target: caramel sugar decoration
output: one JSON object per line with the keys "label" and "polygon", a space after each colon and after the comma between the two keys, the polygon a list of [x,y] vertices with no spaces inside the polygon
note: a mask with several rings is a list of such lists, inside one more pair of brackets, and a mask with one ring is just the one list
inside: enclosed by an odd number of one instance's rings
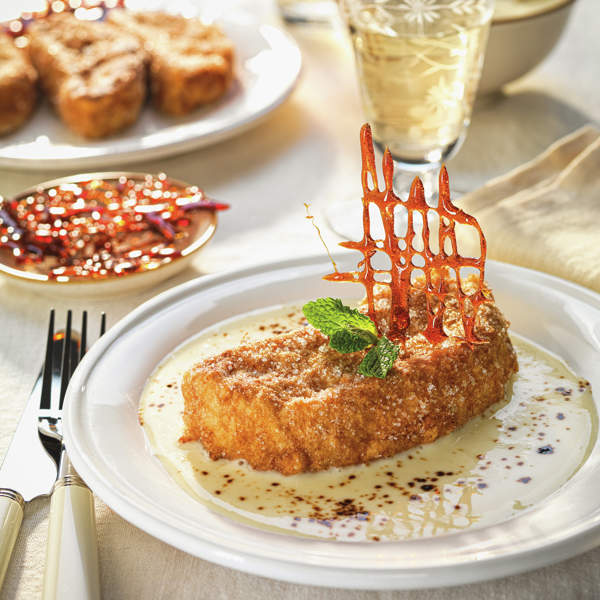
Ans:
{"label": "caramel sugar decoration", "polygon": [[310,206],[308,203],[304,203],[306,211],[306,219],[309,220],[316,231],[319,238],[324,247],[333,266],[335,273],[338,273],[337,265],[322,235],[320,228],[315,221],[314,216],[310,212]]}
{"label": "caramel sugar decoration", "polygon": [[[364,234],[362,240],[342,242],[340,246],[360,252],[363,256],[355,271],[331,273],[323,278],[327,280],[360,283],[365,286],[368,308],[368,315],[382,331],[377,321],[374,303],[374,289],[376,285],[389,286],[391,293],[391,305],[388,337],[395,341],[405,340],[410,322],[409,299],[411,288],[424,289],[427,303],[427,327],[422,333],[432,343],[437,343],[448,337],[442,328],[447,299],[455,298],[459,307],[464,331],[464,340],[471,344],[479,341],[473,332],[479,306],[491,297],[484,289],[486,241],[477,220],[454,205],[450,200],[449,181],[446,169],[443,165],[439,175],[439,198],[437,208],[426,204],[423,185],[418,176],[413,180],[408,198],[402,201],[393,191],[393,160],[388,148],[384,153],[382,166],[385,188],[380,191],[376,168],[371,129],[366,123],[361,129],[363,226]],[[464,257],[458,251],[455,228],[457,224],[472,226],[479,235],[480,258]],[[378,241],[371,236],[370,205],[377,207],[381,216],[385,238]],[[461,284],[461,268],[469,267],[478,271],[478,282],[474,292],[466,293]],[[406,234],[396,235],[396,207],[403,207],[407,220]],[[371,263],[377,253],[386,253],[392,266],[388,269],[378,269]],[[429,215],[438,215],[438,251],[432,249],[431,239],[435,237],[428,220]],[[416,212],[420,215],[421,225],[415,228]],[[450,248],[446,249],[448,240]]]}

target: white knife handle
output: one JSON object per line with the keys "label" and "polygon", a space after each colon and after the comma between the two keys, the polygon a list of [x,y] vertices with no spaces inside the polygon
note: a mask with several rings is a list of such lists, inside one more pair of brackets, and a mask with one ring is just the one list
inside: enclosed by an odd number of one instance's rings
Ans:
{"label": "white knife handle", "polygon": [[0,491],[0,589],[1,589],[16,540],[22,523],[24,508],[24,501],[21,495],[13,490],[2,488]]}
{"label": "white knife handle", "polygon": [[81,479],[76,474],[69,474],[57,480],[52,494],[42,598],[44,600],[100,600],[100,586],[96,527],[93,494]]}

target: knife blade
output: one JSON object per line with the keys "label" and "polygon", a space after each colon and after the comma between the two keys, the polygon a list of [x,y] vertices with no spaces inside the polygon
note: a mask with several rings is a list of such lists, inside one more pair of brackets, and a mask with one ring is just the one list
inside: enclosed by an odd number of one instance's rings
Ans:
{"label": "knife blade", "polygon": [[22,520],[24,504],[36,497],[50,494],[57,476],[57,464],[43,447],[38,432],[38,414],[42,382],[42,373],[40,373],[33,387],[0,469],[0,590],[3,581]]}
{"label": "knife blade", "polygon": [[31,392],[0,469],[0,489],[10,489],[19,493],[25,502],[42,495],[49,495],[57,476],[57,464],[45,449],[40,440],[38,432],[38,413],[40,400],[42,373],[40,372]]}

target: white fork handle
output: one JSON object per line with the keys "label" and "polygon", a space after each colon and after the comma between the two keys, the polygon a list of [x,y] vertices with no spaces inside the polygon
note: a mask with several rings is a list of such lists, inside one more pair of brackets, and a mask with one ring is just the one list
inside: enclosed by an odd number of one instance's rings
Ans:
{"label": "white fork handle", "polygon": [[59,478],[55,485],[51,501],[51,505],[44,577],[42,600],[100,600],[100,586],[96,527],[93,494],[81,479],[75,473]]}
{"label": "white fork handle", "polygon": [[16,540],[22,523],[24,508],[24,502],[22,496],[13,490],[5,489],[0,489],[0,590],[1,590],[4,579]]}

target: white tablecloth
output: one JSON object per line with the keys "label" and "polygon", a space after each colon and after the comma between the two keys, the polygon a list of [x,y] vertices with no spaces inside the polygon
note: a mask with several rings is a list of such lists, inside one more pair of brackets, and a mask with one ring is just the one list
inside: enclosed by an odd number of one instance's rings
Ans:
{"label": "white tablecloth", "polygon": [[[212,196],[231,204],[231,210],[222,214],[218,233],[190,270],[154,289],[135,295],[102,300],[69,302],[71,309],[106,310],[111,324],[155,293],[200,274],[249,265],[277,258],[323,251],[304,215],[303,202],[310,202],[316,215],[331,201],[360,193],[358,130],[363,121],[350,51],[343,37],[325,28],[291,28],[305,55],[302,78],[292,97],[258,128],[219,145],[172,158],[139,164],[138,169],[151,172],[165,171],[172,176],[199,184]],[[215,566],[165,545],[122,520],[96,499],[103,593],[106,600],[135,598],[220,599],[412,599],[567,599],[600,597],[600,549],[543,570],[501,580],[457,588],[408,592],[352,592],[280,583]],[[506,94],[478,103],[464,148],[448,166],[455,189],[469,190],[535,156],[556,139],[588,122],[600,122],[600,90],[598,63],[600,52],[600,13],[597,0],[578,0],[566,33],[552,55],[536,71],[509,88]],[[49,307],[56,306],[62,319],[67,303],[24,292],[0,281],[0,411],[0,457],[4,454],[42,359],[44,337]],[[30,600],[40,595],[49,500],[40,498],[26,507],[24,524],[0,599]],[[0,171],[0,193],[9,195],[56,174],[48,172]],[[256,0],[253,9],[272,19],[272,5],[266,0]],[[335,235],[325,231],[328,241],[335,242]]]}

